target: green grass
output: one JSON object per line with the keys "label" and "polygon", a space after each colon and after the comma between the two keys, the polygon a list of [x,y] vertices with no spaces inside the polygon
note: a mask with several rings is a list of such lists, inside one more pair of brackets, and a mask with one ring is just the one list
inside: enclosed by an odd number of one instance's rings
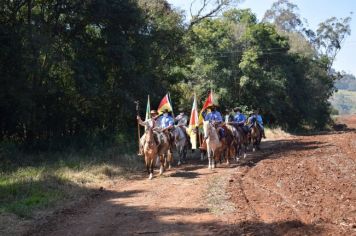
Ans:
{"label": "green grass", "polygon": [[[24,160],[23,163],[13,162],[4,162],[0,167],[0,213],[12,213],[21,218],[32,218],[37,211],[40,211],[53,209],[66,201],[70,201],[76,199],[101,186],[106,181],[117,178],[123,178],[127,177],[134,171],[143,168],[143,160],[135,155],[121,154],[119,149],[114,149],[103,152],[95,152],[90,155],[70,154],[51,154],[47,153],[28,155],[17,153],[16,159],[20,160]],[[10,154],[7,159],[11,157]]]}
{"label": "green grass", "polygon": [[355,114],[356,112],[356,91],[340,90],[337,91],[330,100],[334,108],[338,110],[339,112],[339,114]]}

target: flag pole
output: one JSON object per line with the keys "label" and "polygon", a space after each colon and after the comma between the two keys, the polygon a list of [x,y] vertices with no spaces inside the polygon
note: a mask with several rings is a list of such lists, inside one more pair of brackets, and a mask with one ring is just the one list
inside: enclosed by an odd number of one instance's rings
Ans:
{"label": "flag pole", "polygon": [[172,110],[172,114],[173,120],[175,118],[173,110],[173,106],[170,95],[170,92],[167,93],[169,101],[169,102],[171,106]]}
{"label": "flag pole", "polygon": [[[140,135],[141,137],[140,133],[140,129],[139,122],[137,119],[137,127],[138,143],[138,147],[139,149],[137,150],[140,150]],[[136,107],[136,113],[138,117],[139,114],[139,101],[135,101]]]}

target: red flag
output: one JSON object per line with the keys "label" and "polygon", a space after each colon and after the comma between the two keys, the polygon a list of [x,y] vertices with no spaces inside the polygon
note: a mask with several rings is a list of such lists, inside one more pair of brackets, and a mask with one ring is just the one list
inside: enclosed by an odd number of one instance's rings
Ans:
{"label": "red flag", "polygon": [[159,105],[157,110],[159,114],[161,114],[167,109],[168,111],[173,113],[173,109],[169,98],[168,94],[166,94],[161,101]]}
{"label": "red flag", "polygon": [[212,90],[209,94],[209,95],[202,108],[202,111],[201,112],[208,108],[210,106],[214,105],[213,99],[213,95]]}
{"label": "red flag", "polygon": [[204,119],[202,114],[209,106],[216,105],[214,100],[213,97],[213,93],[214,92],[210,91],[209,95],[203,106],[202,110],[200,111],[199,118],[199,125],[202,125]]}

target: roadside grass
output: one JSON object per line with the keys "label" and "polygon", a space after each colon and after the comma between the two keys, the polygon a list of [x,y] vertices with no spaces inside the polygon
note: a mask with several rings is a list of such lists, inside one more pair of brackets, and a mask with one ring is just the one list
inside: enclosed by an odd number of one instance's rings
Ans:
{"label": "roadside grass", "polygon": [[28,219],[33,218],[36,212],[40,211],[53,209],[67,201],[78,199],[89,192],[102,186],[106,181],[129,177],[131,173],[143,168],[143,161],[135,155],[121,154],[119,149],[113,149],[104,151],[97,151],[89,155],[71,153],[63,154],[37,154],[27,155],[16,153],[22,156],[15,159],[24,160],[23,163],[13,163],[0,166],[0,214],[15,214],[20,218]]}
{"label": "roadside grass", "polygon": [[268,140],[269,139],[277,139],[286,138],[290,138],[292,135],[283,130],[279,127],[270,128],[266,127],[265,128],[265,134]]}

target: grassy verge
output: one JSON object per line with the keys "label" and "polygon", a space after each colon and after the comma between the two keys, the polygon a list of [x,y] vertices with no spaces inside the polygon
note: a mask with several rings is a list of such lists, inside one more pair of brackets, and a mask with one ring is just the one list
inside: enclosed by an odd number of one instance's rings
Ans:
{"label": "grassy verge", "polygon": [[274,139],[287,138],[291,137],[291,134],[288,133],[284,131],[280,128],[278,127],[270,128],[266,127],[265,130],[265,134],[268,139]]}
{"label": "grassy verge", "polygon": [[[143,161],[135,155],[120,154],[120,150],[110,150],[103,152],[97,152],[90,155],[72,154],[50,154],[22,155],[19,159],[24,160],[24,163],[2,165],[0,168],[0,215],[15,215],[20,220],[22,219],[27,220],[33,218],[37,212],[41,212],[55,208],[67,201],[78,199],[93,190],[104,185],[106,181],[128,177],[132,172],[143,168]],[[27,163],[26,160],[36,160],[38,160]],[[41,155],[40,159],[37,155]],[[0,224],[0,232],[2,227]],[[44,161],[38,161],[39,159]]]}

